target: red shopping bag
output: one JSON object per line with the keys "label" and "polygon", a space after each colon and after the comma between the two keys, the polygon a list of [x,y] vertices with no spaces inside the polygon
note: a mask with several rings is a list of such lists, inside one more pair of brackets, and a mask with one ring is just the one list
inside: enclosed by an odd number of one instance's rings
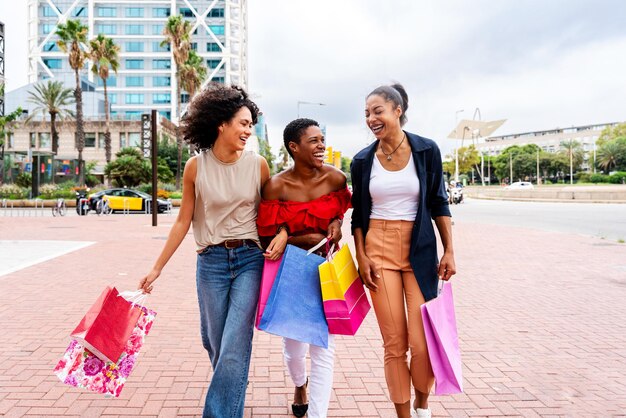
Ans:
{"label": "red shopping bag", "polygon": [[140,308],[119,295],[118,291],[113,287],[107,287],[80,322],[71,334],[71,336],[103,361],[116,363],[120,357],[139,318],[141,312]]}
{"label": "red shopping bag", "polygon": [[257,329],[259,329],[259,325],[269,297],[271,290],[282,260],[282,257],[275,261],[265,259],[261,282],[259,298],[257,311],[255,325]]}
{"label": "red shopping bag", "polygon": [[426,339],[429,357],[435,378],[435,395],[457,394],[463,392],[462,379],[462,363],[459,345],[451,283],[444,281],[442,290],[438,297],[421,305],[422,320]]}

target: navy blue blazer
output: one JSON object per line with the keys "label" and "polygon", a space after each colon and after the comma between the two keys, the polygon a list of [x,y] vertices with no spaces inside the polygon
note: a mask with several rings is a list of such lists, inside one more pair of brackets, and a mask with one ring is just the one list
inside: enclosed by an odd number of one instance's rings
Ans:
{"label": "navy blue blazer", "polygon": [[[415,165],[420,185],[419,204],[411,239],[410,258],[410,263],[423,295],[426,301],[433,299],[437,296],[438,277],[438,258],[436,237],[431,219],[441,216],[451,216],[443,175],[443,171],[440,150],[434,141],[405,131],[410,144]],[[353,211],[351,224],[353,236],[356,228],[362,228],[364,238],[368,231],[372,205],[372,201],[369,189],[372,166],[379,141],[375,142],[359,152],[353,159],[351,165],[351,174],[353,191],[352,200]]]}

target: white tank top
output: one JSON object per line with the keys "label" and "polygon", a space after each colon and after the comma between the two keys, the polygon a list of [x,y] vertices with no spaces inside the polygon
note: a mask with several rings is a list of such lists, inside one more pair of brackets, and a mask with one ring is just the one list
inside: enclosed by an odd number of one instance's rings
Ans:
{"label": "white tank top", "polygon": [[232,163],[223,163],[215,157],[211,149],[197,155],[197,171],[195,183],[195,193],[196,199],[193,218],[193,231],[198,251],[210,245],[218,244],[228,239],[250,239],[259,242],[256,223],[258,208],[261,197],[260,158],[252,151],[244,151],[239,159]]}
{"label": "white tank top", "polygon": [[389,171],[384,168],[376,155],[374,157],[369,186],[372,203],[371,219],[388,220],[396,220],[415,221],[419,203],[420,184],[412,154],[411,154],[406,166],[398,171]]}

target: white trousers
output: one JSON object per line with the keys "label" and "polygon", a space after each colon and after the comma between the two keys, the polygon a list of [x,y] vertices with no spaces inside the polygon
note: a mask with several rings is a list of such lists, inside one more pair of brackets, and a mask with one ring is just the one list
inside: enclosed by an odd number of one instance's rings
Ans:
{"label": "white trousers", "polygon": [[283,338],[283,350],[285,362],[291,378],[295,386],[299,387],[304,385],[307,381],[306,360],[307,349],[309,351],[311,360],[311,371],[308,386],[309,393],[308,400],[309,398],[308,418],[326,418],[333,384],[334,354],[335,347],[333,335],[329,335],[328,342],[328,349],[304,343],[287,338]]}

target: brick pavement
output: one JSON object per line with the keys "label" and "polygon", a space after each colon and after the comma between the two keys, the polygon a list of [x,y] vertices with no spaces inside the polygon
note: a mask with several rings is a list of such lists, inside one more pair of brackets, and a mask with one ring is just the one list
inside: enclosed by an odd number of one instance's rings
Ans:
{"label": "brick pavement", "polygon": [[[593,417],[626,416],[626,245],[580,236],[496,226],[457,222],[454,229],[459,274],[454,287],[464,364],[465,394],[430,398],[434,415],[456,417],[498,416]],[[188,236],[165,270],[148,304],[159,313],[134,371],[119,399],[109,399],[61,384],[51,372],[69,342],[67,335],[107,283],[122,289],[134,288],[141,274],[146,272],[163,244],[174,217],[160,217],[161,226],[153,228],[147,215],[114,215],[106,218],[69,216],[64,218],[0,218],[0,240],[76,240],[97,241],[94,245],[0,277],[0,395],[0,416],[168,417],[200,415],[211,366],[200,342],[194,277],[195,261],[192,236]],[[338,338],[334,389],[329,417],[394,417],[393,408],[387,400],[383,371],[381,340],[371,313],[356,337]],[[292,387],[283,369],[280,339],[261,332],[256,334],[246,406],[246,417],[287,417]]]}

